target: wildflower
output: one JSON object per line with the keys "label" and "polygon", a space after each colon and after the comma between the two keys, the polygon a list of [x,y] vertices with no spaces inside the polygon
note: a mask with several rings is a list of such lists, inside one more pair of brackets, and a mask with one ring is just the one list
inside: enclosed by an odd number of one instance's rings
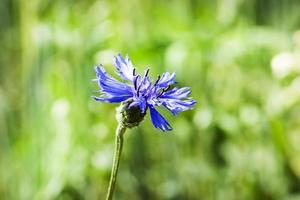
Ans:
{"label": "wildflower", "polygon": [[149,68],[145,71],[143,76],[138,75],[133,65],[128,56],[124,59],[119,53],[114,59],[114,64],[117,70],[117,73],[124,82],[121,82],[107,74],[102,65],[96,66],[95,69],[98,83],[100,88],[99,92],[102,94],[99,97],[93,96],[96,101],[112,103],[118,103],[122,102],[121,111],[123,118],[127,116],[126,124],[129,128],[138,125],[143,118],[149,107],[151,120],[155,128],[159,128],[163,131],[170,131],[172,128],[168,121],[154,108],[157,106],[162,106],[169,110],[175,116],[180,112],[191,109],[191,107],[197,102],[189,98],[191,92],[189,87],[178,88],[172,86],[176,84],[175,79],[176,74],[167,72],[164,73],[153,82],[149,79]]}

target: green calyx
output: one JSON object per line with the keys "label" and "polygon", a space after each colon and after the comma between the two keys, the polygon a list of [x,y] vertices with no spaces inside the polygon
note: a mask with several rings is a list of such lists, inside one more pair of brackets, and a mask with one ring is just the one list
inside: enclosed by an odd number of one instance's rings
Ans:
{"label": "green calyx", "polygon": [[143,120],[146,113],[142,113],[140,107],[137,107],[139,106],[129,108],[129,106],[132,102],[132,100],[130,98],[129,100],[122,102],[120,106],[117,109],[117,119],[119,123],[123,126],[127,128],[131,128],[139,125]]}

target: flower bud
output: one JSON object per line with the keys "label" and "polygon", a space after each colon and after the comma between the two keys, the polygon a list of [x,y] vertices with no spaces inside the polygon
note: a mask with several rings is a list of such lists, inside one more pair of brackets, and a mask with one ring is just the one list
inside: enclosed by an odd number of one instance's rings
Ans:
{"label": "flower bud", "polygon": [[130,107],[129,109],[129,106],[132,102],[132,100],[130,99],[121,103],[121,105],[116,109],[117,111],[116,117],[119,123],[123,126],[127,128],[131,128],[139,125],[142,120],[143,122],[144,117],[146,113],[142,113],[140,107],[138,106]]}

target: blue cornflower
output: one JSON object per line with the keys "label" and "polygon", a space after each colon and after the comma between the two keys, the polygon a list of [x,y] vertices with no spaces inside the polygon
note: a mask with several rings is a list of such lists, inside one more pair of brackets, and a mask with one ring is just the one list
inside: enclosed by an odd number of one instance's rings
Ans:
{"label": "blue cornflower", "polygon": [[128,109],[134,108],[138,107],[141,114],[145,114],[149,107],[151,120],[155,128],[159,128],[163,131],[169,131],[173,129],[168,122],[154,107],[163,105],[162,106],[168,109],[175,116],[180,112],[191,109],[191,107],[197,102],[189,98],[191,92],[189,87],[178,88],[176,87],[172,87],[172,85],[176,84],[175,79],[176,74],[167,72],[164,73],[155,80],[157,81],[151,82],[149,75],[149,69],[146,70],[143,76],[137,75],[134,67],[128,56],[124,59],[119,53],[114,59],[114,64],[117,70],[117,74],[125,81],[123,82],[119,81],[107,74],[102,65],[96,66],[95,68],[97,79],[95,79],[99,84],[101,96],[100,97],[92,96],[97,101],[112,103],[118,103],[126,101],[129,102]]}

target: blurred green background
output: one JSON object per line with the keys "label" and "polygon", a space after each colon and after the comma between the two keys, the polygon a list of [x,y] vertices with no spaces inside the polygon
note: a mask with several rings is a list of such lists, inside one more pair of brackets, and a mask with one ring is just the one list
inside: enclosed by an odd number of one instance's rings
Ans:
{"label": "blurred green background", "polygon": [[109,180],[114,144],[114,132],[117,124],[115,118],[115,105],[94,102],[91,98],[98,86],[90,80],[95,77],[93,66],[102,62],[109,73],[113,73],[112,57],[118,53],[129,54],[139,73],[150,66],[152,78],[167,70],[176,72],[180,86],[192,86],[192,97],[199,102],[194,110],[182,113],[176,118],[165,112],[174,129],[171,133],[163,133],[153,127],[148,116],[140,127],[127,131],[115,195],[115,199],[135,200],[144,199],[196,200],[200,199],[211,200],[277,199],[289,200],[300,199],[300,11],[300,0],[142,0],[95,1],[55,0],[1,0],[0,5],[0,137],[0,200],[57,200],[104,199]]}

